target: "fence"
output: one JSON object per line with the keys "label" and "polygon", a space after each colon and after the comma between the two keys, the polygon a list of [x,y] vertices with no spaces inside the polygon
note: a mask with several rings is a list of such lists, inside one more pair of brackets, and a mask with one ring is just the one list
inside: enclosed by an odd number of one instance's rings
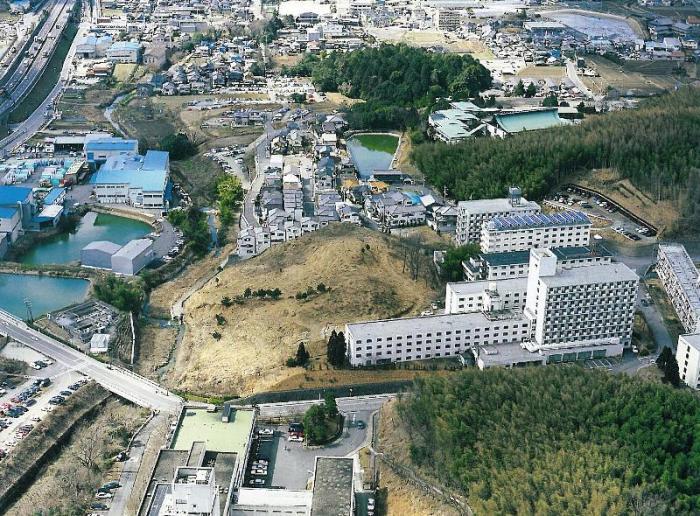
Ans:
{"label": "fence", "polygon": [[319,397],[323,398],[326,394],[330,394],[337,398],[381,394],[392,394],[405,390],[411,386],[413,382],[412,380],[398,380],[396,381],[367,384],[356,384],[333,387],[316,388],[269,392],[256,394],[248,397],[235,399],[231,403],[238,405],[256,405],[264,403],[279,403],[283,402],[317,400]]}

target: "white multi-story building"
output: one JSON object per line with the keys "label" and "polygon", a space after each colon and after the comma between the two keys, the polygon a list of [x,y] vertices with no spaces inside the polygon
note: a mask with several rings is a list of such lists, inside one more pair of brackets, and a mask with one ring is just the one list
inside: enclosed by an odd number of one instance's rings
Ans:
{"label": "white multi-story building", "polygon": [[622,354],[623,347],[630,345],[638,276],[622,263],[583,263],[576,267],[558,266],[556,254],[547,249],[532,249],[528,276],[514,279],[465,283],[449,283],[446,290],[445,313],[440,315],[345,324],[349,359],[353,366],[461,355],[469,350],[480,368],[581,360]]}
{"label": "white multi-story building", "polygon": [[487,253],[507,252],[528,250],[534,248],[573,247],[587,246],[590,241],[590,230],[592,223],[586,214],[578,211],[565,211],[560,213],[525,215],[518,214],[502,217],[496,217],[483,224],[480,243],[482,252]]}
{"label": "white multi-story building", "polygon": [[490,311],[515,310],[520,311],[524,309],[527,290],[527,281],[526,278],[506,279],[496,281],[456,282],[446,284],[445,313],[470,313],[484,311]]}
{"label": "white multi-story building", "polygon": [[[527,277],[529,271],[530,251],[521,251],[490,253],[483,253],[462,263],[465,278],[469,281],[509,279]],[[600,245],[591,246],[556,248],[551,249],[558,259],[558,267],[574,267],[585,266],[600,263],[610,263],[612,255],[609,251]]]}
{"label": "white multi-story building", "polygon": [[520,190],[516,188],[510,188],[510,198],[462,201],[458,202],[458,214],[455,241],[457,245],[463,245],[471,243],[479,243],[481,238],[481,232],[483,224],[498,216],[506,216],[514,214],[529,215],[540,213],[540,206],[536,203],[525,199],[520,196]]}
{"label": "white multi-story building", "polygon": [[685,330],[689,333],[700,333],[700,274],[694,264],[683,245],[679,244],[660,244],[658,251],[658,261],[656,267],[656,271],[673,306]]}
{"label": "white multi-story building", "polygon": [[531,322],[531,340],[528,346],[535,349],[576,345],[587,345],[607,339],[617,339],[621,345],[626,347],[630,345],[639,276],[625,265],[620,263],[597,264],[586,267],[557,270],[557,256],[548,249],[532,249],[525,311],[525,315]]}
{"label": "white multi-story building", "polygon": [[219,516],[221,513],[218,488],[216,481],[214,468],[204,467],[177,467],[171,486],[171,492],[167,493],[158,513],[161,516],[185,516],[189,515],[206,516]]}
{"label": "white multi-story building", "polygon": [[676,359],[678,363],[679,372],[681,380],[693,389],[700,389],[700,332],[695,334],[681,335],[679,337],[676,354]]}

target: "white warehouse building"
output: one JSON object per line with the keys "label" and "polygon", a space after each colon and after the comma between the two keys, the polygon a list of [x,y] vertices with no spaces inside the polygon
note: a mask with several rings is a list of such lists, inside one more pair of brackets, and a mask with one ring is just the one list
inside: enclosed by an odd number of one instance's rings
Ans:
{"label": "white warehouse building", "polygon": [[132,240],[112,255],[111,260],[112,272],[124,275],[135,275],[155,258],[155,253],[153,249],[153,242],[149,239],[136,239]]}
{"label": "white warehouse building", "polygon": [[528,276],[514,279],[447,284],[444,315],[351,323],[346,324],[349,361],[354,366],[454,356],[471,351],[479,368],[568,361],[619,355],[630,344],[638,280],[638,276],[623,263],[580,262],[571,267],[558,267],[557,255],[548,249],[531,249]]}
{"label": "white warehouse building", "polygon": [[658,259],[656,267],[656,271],[673,306],[685,330],[689,333],[700,333],[700,274],[683,245],[679,244],[660,244],[658,250]]}
{"label": "white warehouse building", "polygon": [[519,214],[502,217],[495,217],[483,225],[481,235],[481,250],[485,253],[508,252],[528,250],[534,248],[573,247],[587,246],[590,241],[590,230],[592,223],[586,214],[578,211],[566,211],[552,214],[545,214],[523,215]]}
{"label": "white warehouse building", "polygon": [[506,216],[515,214],[530,215],[540,213],[540,206],[536,203],[521,197],[519,188],[509,188],[510,198],[461,201],[458,204],[458,213],[455,238],[456,245],[465,245],[471,243],[479,243],[481,238],[481,232],[483,224],[498,216]]}

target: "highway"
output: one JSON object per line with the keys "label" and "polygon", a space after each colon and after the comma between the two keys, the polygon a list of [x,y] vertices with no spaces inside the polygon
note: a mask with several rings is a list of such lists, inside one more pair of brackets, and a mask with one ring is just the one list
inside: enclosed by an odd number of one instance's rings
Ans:
{"label": "highway", "polygon": [[138,405],[163,412],[176,413],[182,405],[182,400],[174,394],[168,392],[154,382],[126,370],[108,365],[98,361],[56,340],[30,328],[26,324],[7,312],[0,311],[0,334],[5,335],[51,358],[67,369],[78,371],[90,377],[106,389]]}
{"label": "highway", "polygon": [[72,62],[75,52],[77,43],[81,38],[85,34],[90,30],[90,15],[89,2],[83,0],[83,19],[64,62],[60,76],[57,83],[49,94],[30,116],[16,127],[14,131],[0,142],[0,156],[3,156],[10,152],[16,147],[23,144],[42,128],[45,124],[51,120],[46,115],[70,79],[70,75],[73,67]]}
{"label": "highway", "polygon": [[58,0],[53,3],[48,16],[35,37],[35,41],[30,47],[13,73],[7,80],[4,86],[4,90],[0,104],[0,116],[4,115],[10,111],[31,91],[52,57],[76,0]]}

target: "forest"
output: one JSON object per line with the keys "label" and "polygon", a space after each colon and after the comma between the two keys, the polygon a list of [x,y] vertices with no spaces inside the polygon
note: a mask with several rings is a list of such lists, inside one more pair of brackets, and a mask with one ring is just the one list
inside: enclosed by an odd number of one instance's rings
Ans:
{"label": "forest", "polygon": [[417,125],[418,119],[416,108],[430,107],[438,97],[450,96],[456,100],[476,96],[491,85],[490,72],[476,60],[467,55],[429,53],[424,50],[401,44],[397,45],[383,44],[376,48],[369,47],[347,53],[335,52],[319,57],[307,54],[298,65],[281,69],[284,75],[310,76],[318,89],[328,92],[338,91],[352,98],[366,100],[368,105],[357,104],[349,111],[349,121],[352,128],[403,128]]}
{"label": "forest", "polygon": [[531,198],[542,198],[554,184],[566,180],[579,171],[597,168],[613,168],[652,198],[678,201],[682,209],[681,231],[700,224],[700,144],[700,89],[685,88],[678,91],[641,102],[639,108],[590,117],[581,124],[518,134],[505,139],[483,138],[466,141],[459,144],[425,143],[416,146],[412,154],[414,162],[430,182],[440,189],[446,186],[453,199],[463,199],[502,196],[508,185],[519,184]]}
{"label": "forest", "polygon": [[421,378],[399,402],[398,411],[403,425],[410,429],[410,458],[419,469],[465,495],[476,514],[698,514],[700,510],[700,400],[692,394],[668,386],[619,375],[570,367],[545,367],[508,370],[466,371],[457,376]]}
{"label": "forest", "polygon": [[398,410],[403,425],[410,429],[410,457],[416,466],[466,495],[475,514],[697,514],[700,510],[700,400],[692,394],[652,382],[573,367],[548,366],[540,368],[473,370],[449,377],[427,377],[416,380],[413,390],[399,401]]}

